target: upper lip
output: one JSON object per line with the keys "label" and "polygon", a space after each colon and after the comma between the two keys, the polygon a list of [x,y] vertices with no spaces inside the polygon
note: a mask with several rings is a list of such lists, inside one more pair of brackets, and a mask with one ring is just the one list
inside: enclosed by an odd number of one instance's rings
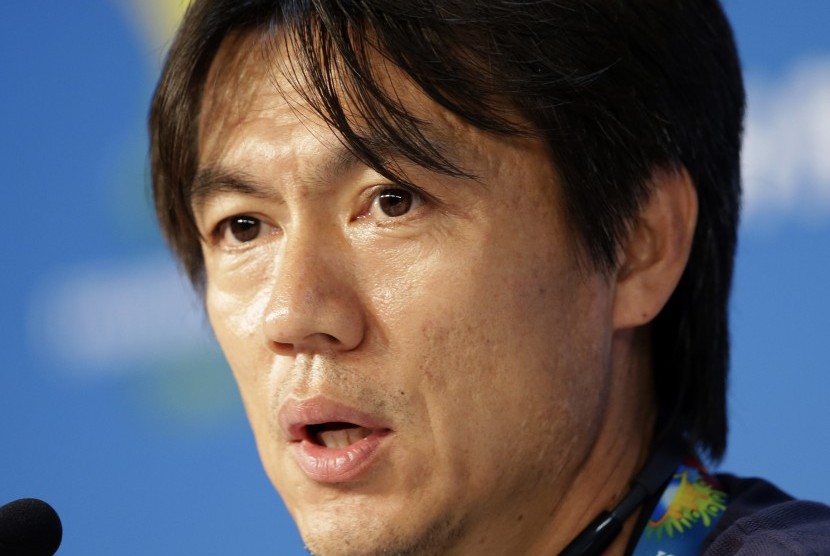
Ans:
{"label": "upper lip", "polygon": [[371,430],[390,430],[387,424],[378,418],[360,410],[322,396],[305,399],[288,398],[281,406],[278,413],[280,427],[291,442],[310,440],[309,426],[334,422],[349,423]]}

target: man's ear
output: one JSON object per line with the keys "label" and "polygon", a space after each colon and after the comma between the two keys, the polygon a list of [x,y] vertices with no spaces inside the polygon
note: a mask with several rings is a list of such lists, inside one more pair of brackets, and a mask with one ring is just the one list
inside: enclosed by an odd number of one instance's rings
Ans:
{"label": "man's ear", "polygon": [[615,330],[641,326],[651,321],[661,310],[675,289],[685,268],[691,248],[697,219],[698,204],[697,195],[691,178],[685,168],[657,170],[651,176],[651,192],[631,226],[625,239],[620,248],[620,260],[617,268],[613,318]]}

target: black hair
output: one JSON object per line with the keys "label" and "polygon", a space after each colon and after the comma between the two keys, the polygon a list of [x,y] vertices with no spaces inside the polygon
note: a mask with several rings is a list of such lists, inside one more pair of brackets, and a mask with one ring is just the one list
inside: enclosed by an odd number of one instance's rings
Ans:
{"label": "black hair", "polygon": [[[658,405],[658,437],[678,430],[713,459],[723,456],[727,433],[726,391],[729,356],[728,308],[740,201],[740,148],[745,100],[740,65],[731,29],[718,0],[241,0],[196,0],[189,8],[170,52],[152,104],[150,119],[152,179],[157,213],[164,233],[196,288],[204,287],[204,265],[190,205],[190,190],[196,170],[198,119],[206,77],[221,42],[233,33],[259,33],[266,42],[282,41],[293,49],[288,73],[303,78],[294,85],[358,157],[389,178],[404,179],[385,163],[380,148],[390,149],[420,165],[447,174],[464,174],[431,145],[422,132],[424,124],[386,90],[376,74],[378,54],[396,66],[429,97],[473,126],[497,134],[531,134],[545,140],[558,173],[568,221],[585,260],[599,271],[613,271],[620,243],[650,192],[650,178],[656,170],[688,170],[698,194],[699,216],[688,264],[675,292],[650,327],[655,391]],[[354,106],[364,123],[359,130],[346,106]]]}

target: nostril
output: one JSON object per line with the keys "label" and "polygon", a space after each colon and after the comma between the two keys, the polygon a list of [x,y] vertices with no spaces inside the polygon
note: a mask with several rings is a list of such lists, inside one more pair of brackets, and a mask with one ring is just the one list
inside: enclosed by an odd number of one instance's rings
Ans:
{"label": "nostril", "polygon": [[272,351],[278,355],[287,356],[293,356],[302,353],[312,353],[339,349],[343,343],[336,337],[330,334],[324,333],[317,333],[308,336],[296,342],[281,342],[272,340],[269,342]]}
{"label": "nostril", "polygon": [[340,342],[336,337],[330,334],[324,333],[320,333],[321,339],[327,343],[332,344],[339,344]]}
{"label": "nostril", "polygon": [[273,341],[269,343],[272,351],[278,355],[285,356],[290,356],[296,353],[294,344],[290,343],[277,342]]}

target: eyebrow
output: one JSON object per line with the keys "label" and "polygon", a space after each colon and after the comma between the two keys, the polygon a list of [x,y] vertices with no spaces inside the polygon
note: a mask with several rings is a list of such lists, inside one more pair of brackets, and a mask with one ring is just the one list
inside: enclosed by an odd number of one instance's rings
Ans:
{"label": "eyebrow", "polygon": [[194,213],[198,214],[211,199],[223,193],[236,193],[263,199],[274,198],[274,193],[271,188],[259,182],[247,173],[230,171],[217,166],[208,166],[199,169],[191,185],[189,192],[189,199],[191,207]]}
{"label": "eyebrow", "polygon": [[[274,187],[262,182],[247,172],[226,169],[219,165],[208,165],[198,169],[189,191],[189,203],[194,214],[198,214],[210,200],[223,193],[236,193],[261,199],[282,201],[282,196]],[[301,184],[312,187],[320,187],[325,184],[330,184],[357,166],[365,163],[342,143],[334,147],[321,163],[313,168],[309,175],[298,177]],[[456,152],[457,145],[436,134],[427,138],[436,151],[451,160],[458,156]],[[393,149],[381,145],[377,154],[382,158],[390,159],[395,157]]]}
{"label": "eyebrow", "polygon": [[[199,213],[210,200],[223,193],[235,193],[265,200],[281,200],[282,196],[274,187],[262,182],[247,172],[230,170],[218,165],[208,165],[199,169],[194,178],[189,191],[189,202],[194,213]],[[311,185],[319,187],[323,184],[330,183],[362,162],[343,146],[341,146],[324,159],[321,164],[314,167],[310,175],[301,177],[300,181],[306,185]]]}

